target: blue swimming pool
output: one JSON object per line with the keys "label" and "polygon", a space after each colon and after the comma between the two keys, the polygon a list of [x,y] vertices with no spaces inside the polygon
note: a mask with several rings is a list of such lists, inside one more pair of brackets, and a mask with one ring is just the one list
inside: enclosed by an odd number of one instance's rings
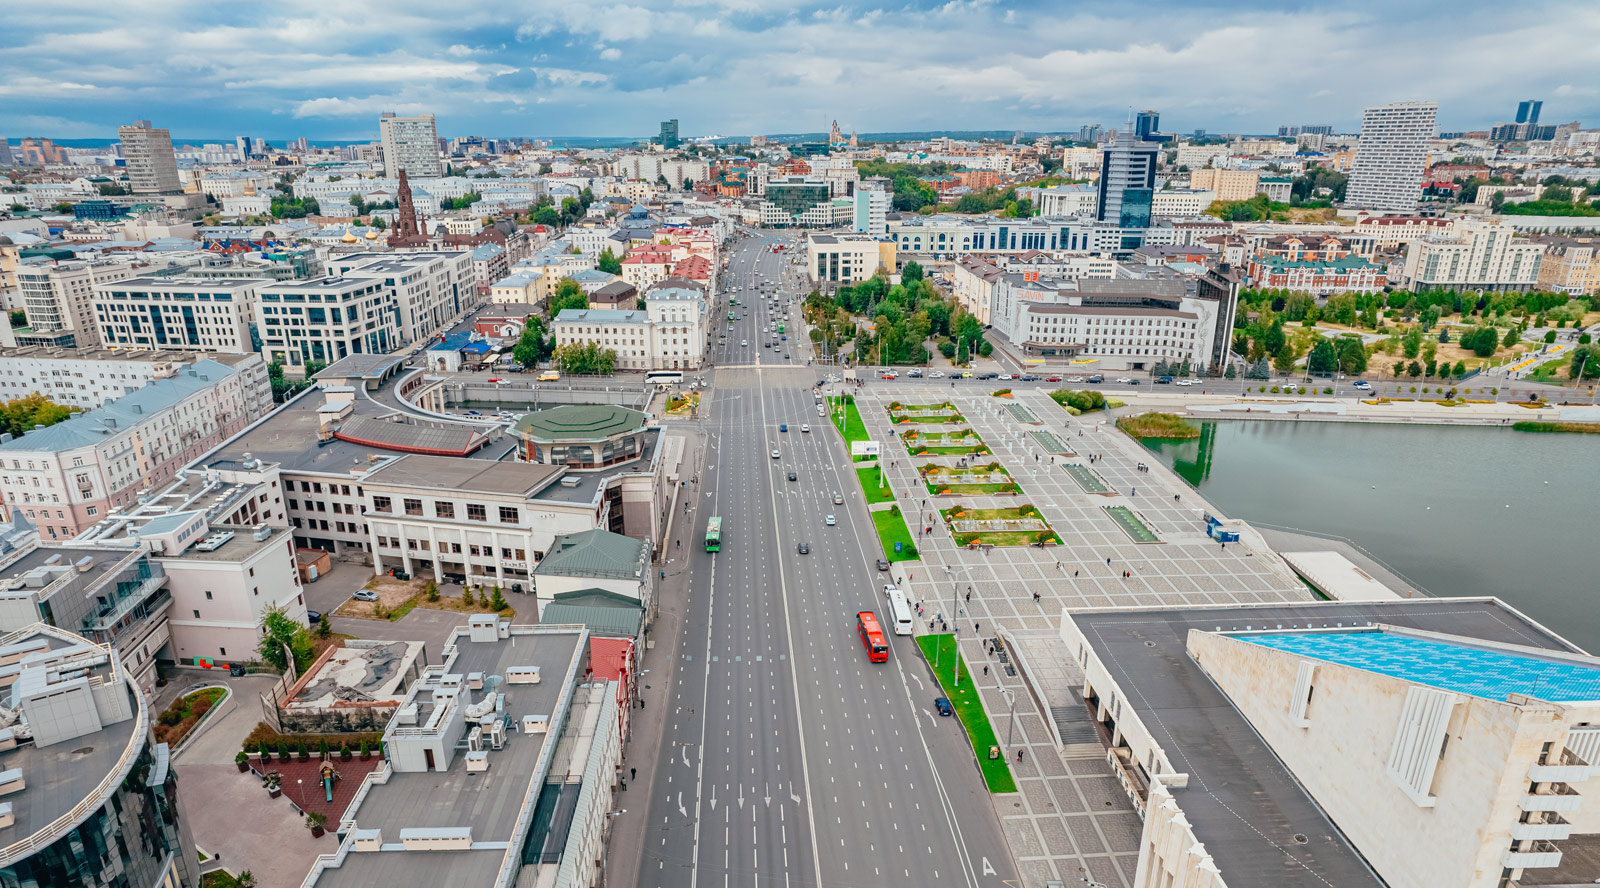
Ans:
{"label": "blue swimming pool", "polygon": [[1324,661],[1355,667],[1450,691],[1498,700],[1513,692],[1553,702],[1600,700],[1600,667],[1440,642],[1406,635],[1375,632],[1308,632],[1240,636],[1241,640]]}

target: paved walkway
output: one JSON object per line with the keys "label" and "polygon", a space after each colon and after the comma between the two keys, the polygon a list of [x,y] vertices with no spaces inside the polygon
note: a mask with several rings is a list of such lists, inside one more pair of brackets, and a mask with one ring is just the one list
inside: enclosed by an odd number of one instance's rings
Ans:
{"label": "paved walkway", "polygon": [[[930,458],[912,458],[895,438],[884,407],[889,400],[923,404],[949,399],[950,390],[935,383],[920,392],[902,385],[867,388],[856,401],[870,435],[882,442],[890,484],[912,527],[933,526],[933,533],[915,537],[923,561],[896,564],[895,576],[928,616],[937,612],[960,630],[962,652],[984,685],[983,701],[1019,782],[1019,793],[991,797],[1027,888],[1042,888],[1050,879],[1079,885],[1081,878],[1124,888],[1132,885],[1142,824],[1097,745],[1080,742],[1058,751],[1048,709],[1082,707],[1072,690],[1083,678],[1070,670],[1070,657],[1055,641],[1063,609],[1253,603],[1307,599],[1306,589],[1252,531],[1244,542],[1221,546],[1206,536],[1203,513],[1223,517],[1178,477],[1152,461],[1138,444],[1115,430],[1104,413],[1072,418],[1041,391],[1020,391],[1014,400],[958,391],[955,402],[967,421],[961,426],[921,425],[926,432],[973,427],[1005,467],[1022,490],[1021,496],[928,496],[916,468]],[[1064,543],[1053,547],[996,547],[982,551],[957,546],[936,513],[958,502],[977,508],[1035,505]],[[1023,683],[986,652],[984,640],[1000,632],[1030,639],[1024,657],[1040,666],[1034,677],[1046,698],[1041,708]],[[1158,543],[1134,544],[1102,507],[1121,504],[1139,513],[1158,535]],[[1067,472],[1066,465],[1090,466],[1111,491],[1089,495]],[[1031,432],[1047,428],[1078,454],[1068,457],[1043,451]],[[1043,425],[1021,421],[1014,406],[1021,403]],[[1015,725],[1011,721],[1007,690],[1016,698]]]}
{"label": "paved walkway", "polygon": [[180,763],[177,767],[185,811],[197,846],[233,873],[250,869],[262,888],[295,888],[302,883],[317,855],[335,852],[338,840],[333,832],[315,840],[304,823],[304,817],[291,804],[287,794],[275,800],[269,798],[258,777],[251,773],[240,773],[231,762],[225,765],[196,765]]}

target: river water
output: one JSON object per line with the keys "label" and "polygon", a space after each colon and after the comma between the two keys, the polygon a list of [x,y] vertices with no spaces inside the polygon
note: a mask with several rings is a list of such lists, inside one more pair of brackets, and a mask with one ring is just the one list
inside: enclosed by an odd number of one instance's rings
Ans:
{"label": "river water", "polygon": [[1600,652],[1600,523],[1600,436],[1522,433],[1491,428],[1315,422],[1229,420],[1203,422],[1199,440],[1144,442],[1155,455],[1196,487],[1226,515],[1262,525],[1346,538],[1429,594],[1440,596],[1496,596],[1589,651]]}

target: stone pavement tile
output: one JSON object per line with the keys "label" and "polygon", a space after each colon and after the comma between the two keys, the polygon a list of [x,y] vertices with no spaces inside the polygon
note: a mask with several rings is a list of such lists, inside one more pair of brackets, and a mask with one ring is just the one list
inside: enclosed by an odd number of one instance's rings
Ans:
{"label": "stone pavement tile", "polygon": [[238,772],[234,765],[185,764],[181,762],[175,767],[180,781],[190,787],[205,786],[204,791],[186,793],[183,804],[191,826],[195,843],[233,872],[250,869],[261,886],[289,886],[301,884],[318,854],[335,852],[339,840],[331,833],[315,840],[286,796],[270,800],[257,775]]}
{"label": "stone pavement tile", "polygon": [[1139,840],[1142,833],[1143,822],[1134,811],[1110,814],[1101,814],[1096,818],[1113,852],[1130,853],[1137,852]]}
{"label": "stone pavement tile", "polygon": [[1113,860],[1107,857],[1085,858],[1092,879],[1105,885],[1112,886],[1127,884],[1119,868]]}
{"label": "stone pavement tile", "polygon": [[1086,815],[1064,817],[1065,824],[1081,854],[1097,854],[1104,853],[1106,849],[1097,832],[1090,816]]}
{"label": "stone pavement tile", "polygon": [[1067,770],[1086,778],[1101,778],[1106,775],[1106,770],[1111,767],[1106,762],[1106,758],[1073,758],[1067,762]]}
{"label": "stone pavement tile", "polygon": [[1069,778],[1061,779],[1052,780],[1050,785],[1056,804],[1057,810],[1063,814],[1069,814],[1084,813],[1086,809],[1073,781]]}
{"label": "stone pavement tile", "polygon": [[1032,817],[1022,816],[1018,817],[1007,817],[1002,822],[1002,828],[1008,838],[1012,852],[1015,857],[1036,857],[1044,854],[1043,844],[1039,838]]}
{"label": "stone pavement tile", "polygon": [[1081,777],[1076,780],[1079,789],[1088,804],[1090,811],[1121,810],[1127,806],[1126,796],[1120,784],[1114,776],[1104,776],[1102,777]]}
{"label": "stone pavement tile", "polygon": [[1047,860],[1034,859],[1036,860],[1019,861],[1018,866],[1024,888],[1045,888],[1049,882],[1056,879]]}
{"label": "stone pavement tile", "polygon": [[1037,764],[1040,772],[1046,777],[1054,777],[1063,776],[1067,773],[1065,763],[1058,755],[1041,755]]}
{"label": "stone pavement tile", "polygon": [[1061,817],[1038,818],[1038,829],[1042,836],[1044,844],[1052,856],[1076,856],[1077,852],[1064,823]]}
{"label": "stone pavement tile", "polygon": [[1123,854],[1114,856],[1115,861],[1119,870],[1126,880],[1128,884],[1132,884],[1135,878],[1137,870],[1137,854]]}
{"label": "stone pavement tile", "polygon": [[1054,815],[1056,811],[1056,806],[1043,780],[1023,780],[1020,785],[1021,792],[1027,797],[1027,803],[1031,812],[1036,815],[1049,814]]}

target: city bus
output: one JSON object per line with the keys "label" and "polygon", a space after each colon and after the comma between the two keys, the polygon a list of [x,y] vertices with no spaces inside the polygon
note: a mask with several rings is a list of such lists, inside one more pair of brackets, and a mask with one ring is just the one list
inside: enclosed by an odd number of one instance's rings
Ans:
{"label": "city bus", "polygon": [[914,631],[912,611],[904,595],[900,590],[891,588],[886,594],[887,602],[888,616],[892,623],[895,635],[911,635]]}
{"label": "city bus", "polygon": [[860,637],[870,661],[876,663],[886,662],[888,658],[888,646],[874,612],[870,611],[862,611],[857,613],[857,624]]}
{"label": "city bus", "polygon": [[716,552],[720,550],[721,527],[722,523],[721,518],[717,516],[712,516],[708,521],[705,540],[705,550],[708,552]]}
{"label": "city bus", "polygon": [[680,384],[683,379],[683,372],[677,371],[656,370],[645,373],[645,383],[653,385],[673,385]]}

